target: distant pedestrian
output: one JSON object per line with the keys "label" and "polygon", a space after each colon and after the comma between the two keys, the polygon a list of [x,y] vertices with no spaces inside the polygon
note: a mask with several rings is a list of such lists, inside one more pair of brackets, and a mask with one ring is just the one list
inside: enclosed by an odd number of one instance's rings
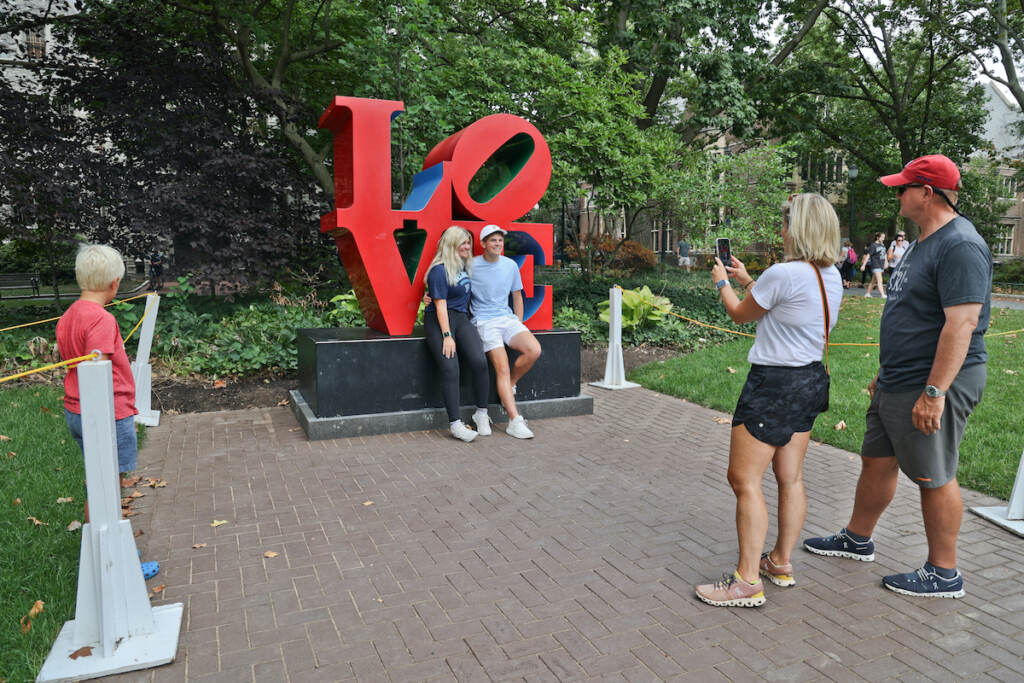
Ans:
{"label": "distant pedestrian", "polygon": [[864,259],[861,266],[861,272],[870,269],[871,279],[864,296],[870,297],[872,289],[877,287],[882,299],[887,297],[882,278],[886,262],[886,250],[884,245],[885,233],[876,232],[874,241],[868,245]]}
{"label": "distant pedestrian", "polygon": [[155,251],[149,256],[150,278],[150,290],[156,292],[161,291],[163,286],[163,254],[159,251]]}
{"label": "distant pedestrian", "polygon": [[677,243],[676,248],[676,252],[679,266],[684,267],[688,273],[692,270],[693,260],[690,254],[689,234],[683,234],[681,238]]}
{"label": "distant pedestrian", "polygon": [[850,240],[845,240],[840,253],[840,269],[844,288],[850,288],[856,272],[856,264],[858,259],[856,251],[853,247]]}
{"label": "distant pedestrian", "polygon": [[905,254],[909,246],[907,241],[905,232],[899,230],[893,242],[891,242],[887,252],[887,267],[890,274],[895,270],[904,254]]}

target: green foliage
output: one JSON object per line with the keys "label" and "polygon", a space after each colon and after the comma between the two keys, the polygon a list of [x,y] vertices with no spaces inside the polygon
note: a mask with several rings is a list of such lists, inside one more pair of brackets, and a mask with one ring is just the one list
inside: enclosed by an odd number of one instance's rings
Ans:
{"label": "green foliage", "polygon": [[[34,680],[64,622],[74,617],[80,533],[64,530],[71,521],[83,519],[85,495],[83,462],[80,450],[64,424],[61,391],[52,387],[36,385],[22,388],[0,388],[0,433],[11,438],[0,445],[0,545],[4,550],[0,555],[0,668],[0,675],[10,682]],[[45,602],[44,610],[33,622],[28,634],[20,633],[19,622],[37,599]],[[73,504],[57,504],[57,498],[74,497]],[[39,527],[26,518],[32,516],[47,525]]]}
{"label": "green foliage", "polygon": [[1005,282],[1024,283],[1024,259],[1009,261],[995,266],[993,280],[999,282]]}
{"label": "green foliage", "polygon": [[[671,304],[668,298],[654,295],[648,286],[644,285],[640,289],[622,290],[621,306],[622,328],[632,330],[646,326],[651,326],[663,320]],[[610,298],[599,303],[599,319],[606,323],[610,322]]]}
{"label": "green foliage", "polygon": [[655,267],[657,260],[653,251],[640,243],[630,240],[616,240],[606,234],[595,238],[585,235],[581,239],[567,246],[566,254],[572,261],[589,264],[591,271],[611,269],[634,272],[650,270]]}
{"label": "green foliage", "polygon": [[[1024,427],[1018,418],[1018,406],[1024,402],[1024,385],[1019,380],[1019,368],[1024,367],[1024,343],[1018,336],[1003,336],[986,339],[989,354],[988,381],[985,398],[970,419],[962,445],[958,478],[962,485],[1006,499],[1012,487],[1024,437]],[[651,389],[697,402],[719,410],[732,412],[749,368],[746,358],[752,340],[742,340],[705,348],[672,360],[650,364],[630,373],[629,378]],[[855,453],[859,451],[865,428],[864,417],[869,401],[865,388],[878,371],[878,347],[832,347],[829,356],[831,380],[830,410],[820,416],[812,430],[812,439],[823,441]],[[878,326],[882,308],[880,299],[843,298],[839,319],[830,339],[834,343],[872,344],[878,342]],[[994,309],[990,332],[1006,332],[1024,328],[1024,311]],[[834,428],[841,421],[845,422],[846,429]]]}
{"label": "green foliage", "polygon": [[607,340],[607,327],[600,324],[598,320],[591,314],[567,305],[560,307],[554,311],[553,320],[554,327],[579,331],[581,335],[581,340],[584,345],[596,344]]}

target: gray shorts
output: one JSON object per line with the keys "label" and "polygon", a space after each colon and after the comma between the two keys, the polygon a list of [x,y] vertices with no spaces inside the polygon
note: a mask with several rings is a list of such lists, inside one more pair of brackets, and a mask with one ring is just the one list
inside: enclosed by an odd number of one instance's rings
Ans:
{"label": "gray shorts", "polygon": [[978,364],[961,369],[947,393],[939,431],[931,435],[925,435],[913,426],[912,417],[913,407],[922,391],[894,392],[876,391],[866,415],[866,430],[860,454],[865,457],[896,457],[901,470],[921,488],[935,488],[943,486],[955,477],[958,464],[959,448],[968,418],[981,399],[986,383],[986,364]]}

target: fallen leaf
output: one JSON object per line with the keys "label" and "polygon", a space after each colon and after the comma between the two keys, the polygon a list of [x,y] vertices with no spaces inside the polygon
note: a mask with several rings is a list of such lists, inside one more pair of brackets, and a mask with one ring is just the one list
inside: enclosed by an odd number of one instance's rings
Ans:
{"label": "fallen leaf", "polygon": [[844,420],[840,420],[835,426],[835,430],[839,431],[847,429],[847,425]]}
{"label": "fallen leaf", "polygon": [[209,525],[212,527],[218,527],[222,525],[227,524],[227,520],[215,520]]}
{"label": "fallen leaf", "polygon": [[134,475],[134,476],[123,478],[121,480],[121,484],[123,488],[129,488],[133,487],[141,481],[142,477],[139,475]]}
{"label": "fallen leaf", "polygon": [[41,412],[46,413],[51,413],[51,409],[49,407],[45,406],[40,406],[40,408]]}
{"label": "fallen leaf", "polygon": [[134,537],[138,537],[144,534],[144,531],[141,529],[136,529],[134,532]]}
{"label": "fallen leaf", "polygon": [[193,549],[199,549],[207,547],[207,543],[197,543],[192,546]]}
{"label": "fallen leaf", "polygon": [[140,513],[134,510],[127,510],[122,513],[122,517],[127,518],[131,517],[136,516]]}
{"label": "fallen leaf", "polygon": [[291,428],[287,431],[292,432],[297,431],[302,428],[298,427],[295,427],[297,428]]}
{"label": "fallen leaf", "polygon": [[15,498],[12,504],[16,506],[21,504],[21,499],[19,498]]}
{"label": "fallen leaf", "polygon": [[861,393],[866,395],[870,395],[869,389],[863,388],[861,390]]}
{"label": "fallen leaf", "polygon": [[136,490],[129,494],[128,498],[135,499],[140,498],[145,496],[145,494]]}
{"label": "fallen leaf", "polygon": [[72,520],[66,528],[67,531],[75,531],[81,529],[82,523],[77,520]]}
{"label": "fallen leaf", "polygon": [[213,388],[218,389],[222,389],[226,387],[228,383],[224,380],[216,380],[214,383]]}
{"label": "fallen leaf", "polygon": [[727,366],[727,371],[731,374],[736,374],[737,371],[734,368]]}
{"label": "fallen leaf", "polygon": [[14,458],[16,456],[16,452],[12,451],[8,451],[6,454],[6,456],[10,459]]}
{"label": "fallen leaf", "polygon": [[146,480],[144,485],[153,488],[162,488],[167,486],[166,482],[159,478],[146,477]]}
{"label": "fallen leaf", "polygon": [[11,437],[10,437],[6,435],[0,434],[0,442],[5,441],[12,441]]}
{"label": "fallen leaf", "polygon": [[61,497],[56,500],[57,504],[71,503],[75,500],[74,499],[73,497]]}
{"label": "fallen leaf", "polygon": [[717,416],[713,418],[713,421],[719,424],[731,424],[731,420],[726,417]]}
{"label": "fallen leaf", "polygon": [[1019,372],[1014,370],[1008,369],[1007,368],[1004,372],[1007,374],[1013,375],[1017,375],[1020,373]]}
{"label": "fallen leaf", "polygon": [[87,657],[92,655],[93,646],[84,646],[69,655],[69,659],[75,660],[80,657]]}
{"label": "fallen leaf", "polygon": [[44,609],[44,602],[41,600],[36,600],[27,615],[23,616],[20,620],[20,629],[23,634],[27,634],[31,629],[31,621],[39,615]]}
{"label": "fallen leaf", "polygon": [[374,501],[370,500],[366,500],[368,501],[364,501],[363,505],[366,506],[372,506],[374,503]]}
{"label": "fallen leaf", "polygon": [[42,522],[35,517],[34,516],[30,516],[25,519],[31,521],[37,526],[47,526],[50,524]]}
{"label": "fallen leaf", "polygon": [[262,555],[266,558],[272,558],[276,557],[280,554],[279,552],[271,551],[267,551]]}
{"label": "fallen leaf", "polygon": [[165,590],[166,586],[166,584],[162,584],[158,586],[153,588],[151,592],[154,593],[161,593]]}
{"label": "fallen leaf", "polygon": [[290,405],[290,403],[288,399],[283,399],[276,404],[279,406],[286,406]]}

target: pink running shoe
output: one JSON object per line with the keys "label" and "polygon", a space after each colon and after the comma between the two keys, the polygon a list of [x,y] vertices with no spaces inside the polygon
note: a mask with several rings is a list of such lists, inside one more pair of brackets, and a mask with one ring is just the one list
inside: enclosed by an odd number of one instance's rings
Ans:
{"label": "pink running shoe", "polygon": [[697,585],[696,594],[698,598],[707,603],[716,606],[741,607],[754,607],[763,605],[766,601],[763,589],[763,582],[758,580],[754,585],[744,581],[736,571],[732,575],[724,574],[721,579],[713,584]]}
{"label": "pink running shoe", "polygon": [[760,562],[759,571],[760,575],[767,578],[776,585],[781,586],[791,586],[795,584],[793,568],[791,563],[781,565],[777,565],[770,557],[770,553],[764,553],[761,558]]}

